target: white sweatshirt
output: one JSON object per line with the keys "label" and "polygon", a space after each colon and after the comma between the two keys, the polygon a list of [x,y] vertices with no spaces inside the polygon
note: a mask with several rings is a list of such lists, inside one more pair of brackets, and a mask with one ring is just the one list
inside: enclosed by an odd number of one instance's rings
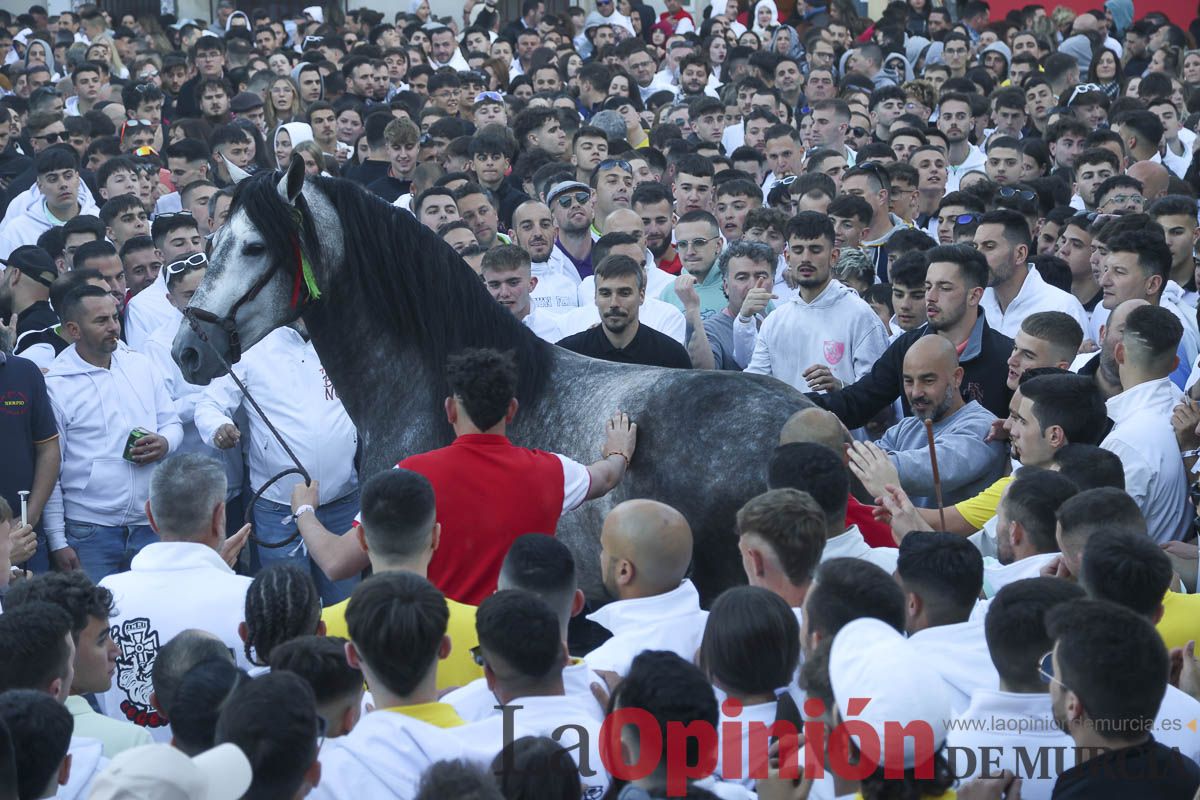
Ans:
{"label": "white sweatshirt", "polygon": [[239,667],[249,667],[237,628],[244,619],[245,596],[252,579],[235,574],[211,547],[195,542],[165,541],[148,544],[133,558],[130,570],[105,577],[100,584],[112,592],[116,611],[109,624],[112,637],[119,650],[116,675],[108,692],[101,698],[105,713],[112,718],[130,720],[142,726],[159,742],[170,742],[170,726],[160,719],[150,703],[152,669],[160,648],[185,629],[199,629],[215,635],[232,651]]}
{"label": "white sweatshirt", "polygon": [[377,710],[364,716],[346,736],[326,740],[319,755],[322,771],[320,783],[309,795],[310,800],[367,800],[371,798],[409,798],[415,796],[420,779],[428,767],[437,761],[458,759],[464,756],[464,747],[457,733],[461,728],[444,729],[395,711]]}
{"label": "white sweatshirt", "polygon": [[851,384],[866,374],[887,348],[888,342],[882,323],[870,306],[852,289],[834,280],[809,304],[798,296],[793,300],[782,304],[762,322],[747,372],[774,376],[801,391],[809,390],[803,374],[814,365],[828,366],[833,376],[845,384]]}
{"label": "white sweatshirt", "polygon": [[106,526],[147,525],[144,508],[154,464],[136,465],[122,457],[131,430],[138,426],[167,438],[171,452],[180,446],[184,432],[174,403],[160,374],[147,356],[122,348],[112,354],[110,369],[93,366],[79,356],[73,344],[56,357],[45,379],[56,418],[62,451],[60,479],[46,508],[46,530],[52,551],[66,546],[63,519]]}
{"label": "white sweatshirt", "polygon": [[[6,259],[18,246],[35,244],[40,235],[55,225],[66,221],[54,221],[48,214],[45,203],[45,198],[36,185],[17,196],[10,204],[0,227],[0,258]],[[77,196],[80,204],[80,214],[98,215],[98,208],[84,182],[81,179]]]}
{"label": "white sweatshirt", "polygon": [[[327,375],[311,342],[290,327],[276,329],[246,351],[241,360],[232,367],[312,477],[320,482],[322,504],[338,500],[353,491],[358,484],[354,461],[358,435]],[[252,487],[262,487],[272,476],[294,465],[257,413],[249,412],[249,431],[243,430]],[[211,383],[195,406],[194,423],[204,443],[213,447],[215,433],[222,424],[232,423],[232,416],[243,402],[242,393],[227,374]],[[263,499],[288,506],[293,486],[304,478],[291,474],[270,487]]]}

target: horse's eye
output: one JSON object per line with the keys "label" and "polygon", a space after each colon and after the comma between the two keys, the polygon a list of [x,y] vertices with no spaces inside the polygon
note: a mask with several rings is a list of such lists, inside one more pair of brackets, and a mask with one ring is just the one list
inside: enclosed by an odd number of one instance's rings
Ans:
{"label": "horse's eye", "polygon": [[244,246],[243,251],[246,256],[258,256],[263,254],[267,251],[264,245],[257,243],[251,243]]}

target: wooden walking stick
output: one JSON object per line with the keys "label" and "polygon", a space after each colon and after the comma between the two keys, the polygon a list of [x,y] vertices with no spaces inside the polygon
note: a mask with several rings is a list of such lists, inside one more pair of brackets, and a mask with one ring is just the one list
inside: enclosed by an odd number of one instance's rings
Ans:
{"label": "wooden walking stick", "polygon": [[935,495],[940,521],[941,530],[946,530],[941,484],[936,451],[932,419],[925,419],[924,423],[927,436],[929,453],[932,470]]}

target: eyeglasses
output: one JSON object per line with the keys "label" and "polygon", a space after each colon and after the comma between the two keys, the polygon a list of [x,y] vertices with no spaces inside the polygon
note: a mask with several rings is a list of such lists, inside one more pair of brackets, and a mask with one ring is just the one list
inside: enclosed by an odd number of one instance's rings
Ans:
{"label": "eyeglasses", "polygon": [[1054,673],[1053,664],[1053,650],[1046,653],[1038,659],[1037,668],[1039,676],[1044,683],[1049,684],[1055,681],[1065,689],[1068,688]]}
{"label": "eyeglasses", "polygon": [[607,169],[615,167],[628,172],[632,175],[633,171],[631,164],[627,161],[622,159],[605,159],[598,164],[596,168],[597,173]]}
{"label": "eyeglasses", "polygon": [[175,217],[185,216],[189,218],[193,216],[191,211],[186,210],[180,210],[171,212],[157,213],[154,217],[156,221],[160,219],[167,219]]}
{"label": "eyeglasses", "polygon": [[720,238],[719,235],[708,238],[697,238],[689,240],[681,240],[676,243],[677,250],[697,250],[707,245],[707,244]]}
{"label": "eyeglasses", "polygon": [[1122,194],[1120,195],[1114,195],[1109,197],[1105,204],[1106,205],[1113,203],[1119,204],[1134,203],[1141,206],[1144,202],[1144,198],[1140,195],[1135,194],[1129,195]]}
{"label": "eyeglasses", "polygon": [[1008,199],[1018,196],[1022,199],[1028,201],[1036,199],[1037,195],[1034,191],[1026,189],[1018,189],[1010,187],[1003,187],[998,190],[998,194],[1001,198]]}
{"label": "eyeglasses", "polygon": [[849,129],[849,133],[853,136],[858,138],[865,137],[868,132],[866,128],[859,126],[855,126],[850,128]]}
{"label": "eyeglasses", "polygon": [[165,267],[168,276],[198,268],[207,264],[208,260],[207,256],[202,252],[197,252],[186,258],[172,262]]}
{"label": "eyeglasses", "polygon": [[152,70],[144,72],[138,76],[140,80],[149,80],[160,76],[158,70]]}
{"label": "eyeglasses", "polygon": [[65,133],[53,132],[29,137],[32,139],[44,140],[48,144],[52,144],[68,140],[67,139],[67,134]]}
{"label": "eyeglasses", "polygon": [[1096,84],[1092,83],[1076,85],[1065,105],[1069,107],[1079,95],[1091,92],[1104,92],[1103,88]]}
{"label": "eyeglasses", "polygon": [[789,186],[795,182],[799,176],[791,175],[784,178],[777,180],[775,184],[777,186]]}
{"label": "eyeglasses", "polygon": [[140,83],[134,86],[135,91],[140,94],[146,94],[157,90],[159,88],[149,83]]}
{"label": "eyeglasses", "polygon": [[590,191],[582,191],[561,195],[555,199],[561,208],[566,209],[571,207],[573,201],[580,205],[584,205],[590,200],[591,196]]}

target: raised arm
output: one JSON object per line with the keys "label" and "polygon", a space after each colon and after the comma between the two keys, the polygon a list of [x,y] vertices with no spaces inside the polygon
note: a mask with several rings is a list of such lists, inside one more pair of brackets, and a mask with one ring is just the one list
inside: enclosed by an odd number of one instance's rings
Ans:
{"label": "raised arm", "polygon": [[603,496],[617,486],[623,478],[633,456],[636,445],[637,425],[631,421],[627,413],[619,412],[608,420],[606,427],[606,438],[602,450],[602,458],[586,467],[591,483],[584,499],[589,500]]}

